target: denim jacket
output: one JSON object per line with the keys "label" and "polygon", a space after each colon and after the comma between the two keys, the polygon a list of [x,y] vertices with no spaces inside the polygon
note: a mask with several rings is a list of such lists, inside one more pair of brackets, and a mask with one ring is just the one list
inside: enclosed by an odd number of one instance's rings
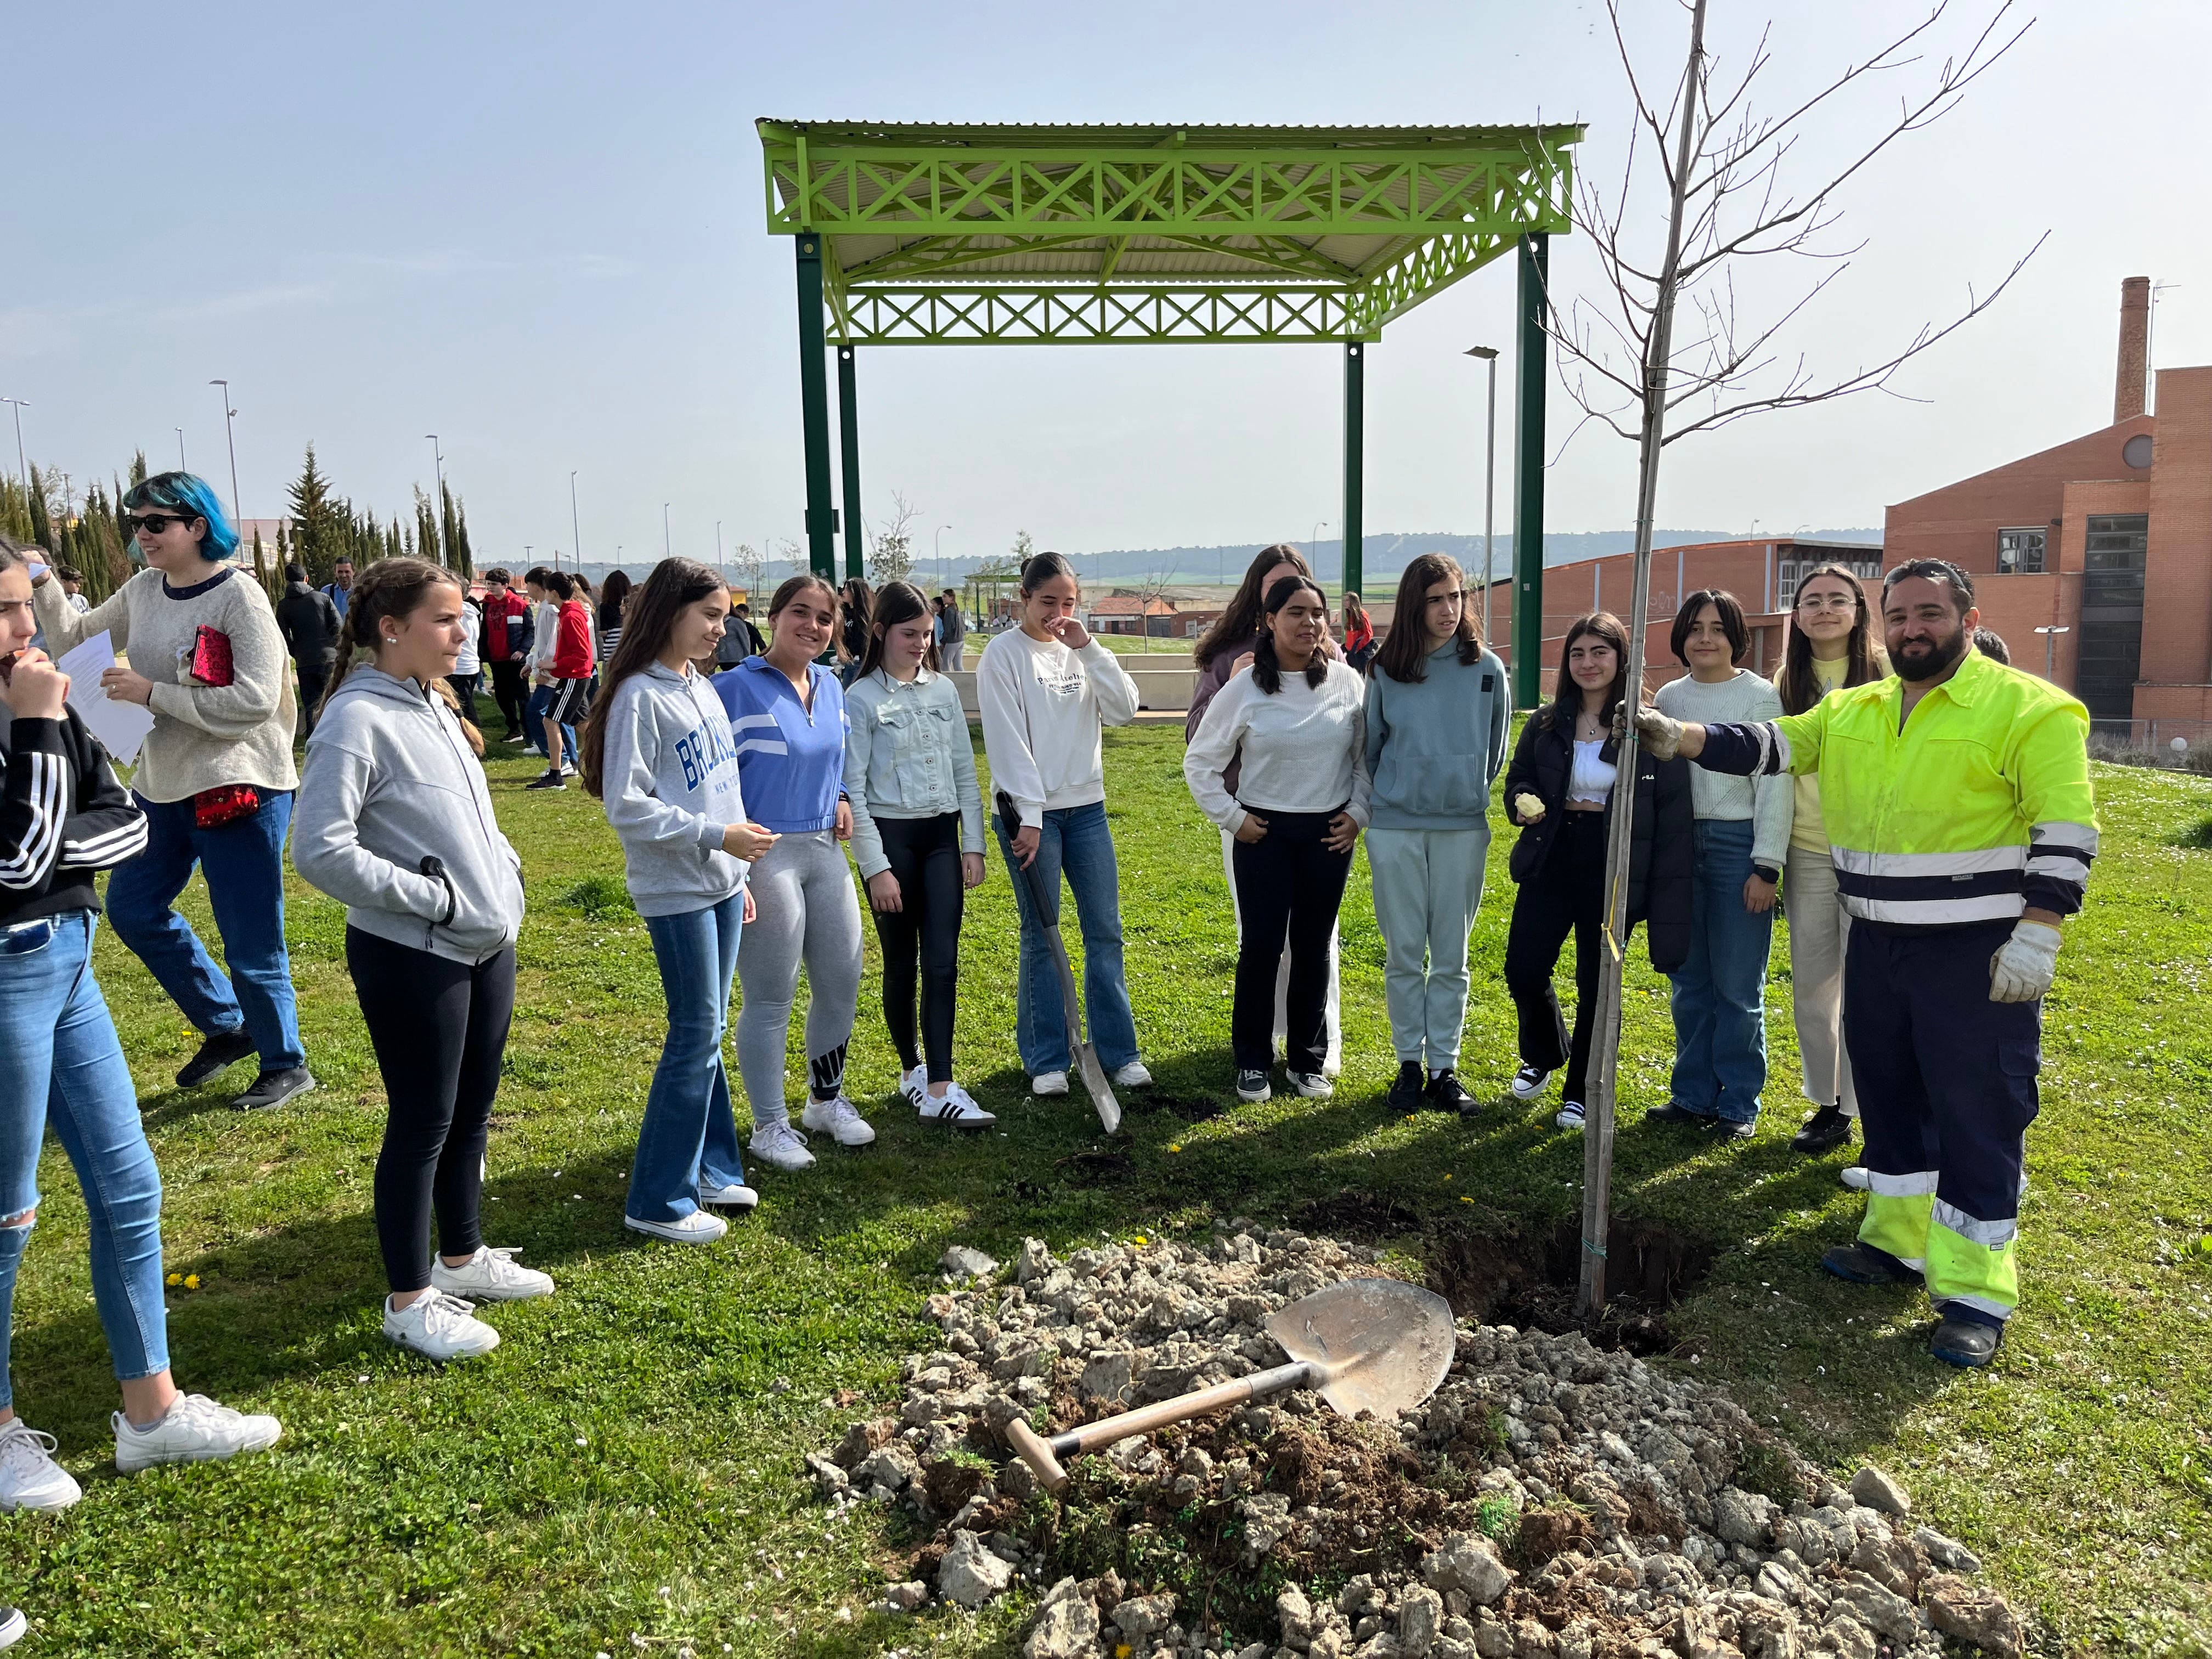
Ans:
{"label": "denim jacket", "polygon": [[957,811],[961,817],[963,852],[984,852],[982,810],[973,748],[957,690],[951,678],[921,668],[912,683],[902,684],[878,670],[854,682],[845,693],[849,728],[846,741],[843,781],[853,814],[852,848],[864,880],[890,867],[874,818],[915,819]]}

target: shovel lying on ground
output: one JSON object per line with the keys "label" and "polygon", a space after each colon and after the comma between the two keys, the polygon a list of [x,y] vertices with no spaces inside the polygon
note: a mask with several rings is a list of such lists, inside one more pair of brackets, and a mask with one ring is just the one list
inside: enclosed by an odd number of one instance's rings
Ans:
{"label": "shovel lying on ground", "polygon": [[[1056,914],[1055,895],[1048,892],[1034,860],[1021,873],[1026,879],[1037,919],[1055,963],[1060,983],[1069,1049],[1106,1133],[1117,1133],[1122,1114],[1094,1047],[1084,1036],[1086,1018],[1058,923],[1048,919]],[[1015,803],[1005,791],[997,792],[996,802],[1008,841],[1012,842],[1022,828]]]}
{"label": "shovel lying on ground", "polygon": [[1006,1431],[1016,1451],[1048,1491],[1063,1490],[1068,1479],[1061,1460],[1215,1411],[1294,1388],[1315,1388],[1331,1407],[1347,1418],[1366,1412],[1386,1422],[1425,1401],[1445,1379],[1456,1348],[1449,1304],[1430,1291],[1395,1279],[1362,1279],[1342,1281],[1278,1310],[1265,1327],[1291,1358],[1291,1363],[1117,1415],[1044,1439],[1018,1418]]}

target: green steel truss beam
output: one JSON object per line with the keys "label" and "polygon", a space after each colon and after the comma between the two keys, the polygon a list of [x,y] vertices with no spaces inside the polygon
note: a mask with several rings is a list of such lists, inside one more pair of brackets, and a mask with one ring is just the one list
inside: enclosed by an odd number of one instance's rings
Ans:
{"label": "green steel truss beam", "polygon": [[1330,343],[1363,337],[1352,318],[1348,295],[1340,290],[1283,287],[1259,290],[1195,287],[1115,288],[1072,285],[1048,289],[855,288],[846,295],[848,341],[857,345],[1273,343]]}
{"label": "green steel truss beam", "polygon": [[1571,171],[1565,147],[1580,136],[1578,127],[1549,128],[1528,134],[1518,146],[1483,140],[1400,149],[1194,148],[1129,151],[1069,143],[1065,149],[811,141],[804,130],[762,125],[771,233],[930,236],[995,232],[1002,235],[1252,234],[1421,237],[1468,229],[1497,234],[1570,229]]}

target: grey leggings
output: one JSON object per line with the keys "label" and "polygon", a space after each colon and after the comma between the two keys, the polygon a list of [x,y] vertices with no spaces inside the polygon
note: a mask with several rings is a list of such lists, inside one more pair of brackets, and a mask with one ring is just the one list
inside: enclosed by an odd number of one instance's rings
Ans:
{"label": "grey leggings", "polygon": [[815,1099],[829,1100],[841,1092],[847,1047],[854,1024],[862,967],[862,927],[850,868],[833,830],[786,835],[753,866],[748,881],[757,914],[743,929],[737,965],[743,998],[735,1032],[739,1067],[757,1126],[787,1121],[784,1082],[789,1028],[801,961],[806,969],[811,990],[805,1034],[810,1087]]}

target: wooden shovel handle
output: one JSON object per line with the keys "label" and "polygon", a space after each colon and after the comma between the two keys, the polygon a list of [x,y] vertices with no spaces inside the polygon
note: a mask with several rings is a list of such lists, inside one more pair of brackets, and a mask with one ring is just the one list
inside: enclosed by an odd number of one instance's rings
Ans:
{"label": "wooden shovel handle", "polygon": [[1026,1422],[1018,1419],[1008,1425],[1008,1437],[1019,1455],[1049,1491],[1060,1491],[1068,1480],[1060,1460],[1256,1398],[1314,1382],[1320,1368],[1306,1362],[1293,1362],[1094,1422],[1045,1439],[1036,1435]]}

